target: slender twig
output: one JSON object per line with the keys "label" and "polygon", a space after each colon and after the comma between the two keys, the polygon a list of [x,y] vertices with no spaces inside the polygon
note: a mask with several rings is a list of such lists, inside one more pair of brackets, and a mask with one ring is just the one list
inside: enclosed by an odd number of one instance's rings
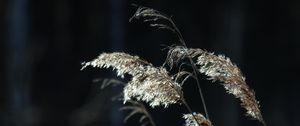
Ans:
{"label": "slender twig", "polygon": [[180,100],[184,106],[185,106],[188,111],[188,112],[192,114],[194,119],[197,123],[199,126],[200,126],[200,122],[198,122],[198,121],[194,114],[193,113],[192,109],[191,108],[186,101],[184,97],[182,92],[180,92],[177,90],[171,85],[170,86],[171,88],[176,91],[177,95],[178,93],[180,97]]}
{"label": "slender twig", "polygon": [[193,117],[199,126],[200,126],[200,124],[196,118],[192,110],[183,97],[182,98],[181,100],[184,105],[189,112],[190,113],[191,113]]}
{"label": "slender twig", "polygon": [[143,104],[140,104],[140,106],[142,109],[144,113],[148,118],[152,126],[156,126],[156,124],[154,122],[152,117],[147,110]]}
{"label": "slender twig", "polygon": [[[169,30],[176,34],[178,38],[180,43],[184,46],[185,50],[185,53],[188,54],[187,49],[187,47],[182,35],[180,31],[175,24],[171,18],[172,17],[167,16],[163,14],[158,11],[151,9],[147,7],[141,6],[140,5],[139,8],[136,12],[130,19],[129,21],[130,21],[135,18],[138,19],[141,17],[154,17],[155,20],[148,20],[150,21],[154,21],[154,22],[158,20],[159,19],[161,19],[169,21],[171,25],[171,27],[167,27]],[[205,114],[206,118],[209,119],[209,115],[208,114],[206,105],[203,93],[202,94],[202,89],[199,82],[198,76],[197,69],[195,64],[190,56],[188,56],[188,58],[192,66],[193,72],[193,73],[196,77],[196,80],[198,91],[200,95],[201,100]],[[168,26],[163,24],[150,23],[150,26],[154,27],[163,25],[164,26]],[[138,6],[139,5],[132,5],[134,6]],[[150,10],[146,11],[144,11],[148,9]],[[146,20],[148,21],[147,18]],[[160,28],[159,26],[158,28]],[[195,119],[196,121],[196,118]]]}
{"label": "slender twig", "polygon": [[[190,56],[189,55],[188,58],[192,66],[193,72],[196,77],[195,79],[198,87],[198,91],[200,95],[202,103],[206,118],[209,120],[209,116],[206,105],[204,95],[203,95],[201,86],[199,82],[198,76],[198,72],[195,70],[197,70],[196,66],[194,62]],[[174,30],[178,37],[180,43],[184,46],[185,50],[185,52],[188,56],[187,48],[187,46],[180,31],[171,18],[168,18],[169,21],[175,30]]]}

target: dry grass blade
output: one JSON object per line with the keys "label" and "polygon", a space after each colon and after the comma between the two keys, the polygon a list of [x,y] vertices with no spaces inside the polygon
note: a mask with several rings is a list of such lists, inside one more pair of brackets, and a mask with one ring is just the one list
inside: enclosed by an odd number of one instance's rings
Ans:
{"label": "dry grass blade", "polygon": [[153,107],[158,106],[163,106],[167,107],[170,104],[175,104],[179,102],[182,94],[181,87],[178,83],[176,83],[166,70],[166,69],[161,67],[157,68],[151,64],[141,59],[137,56],[132,56],[128,54],[124,53],[114,52],[116,53],[104,53],[99,55],[98,58],[84,64],[83,68],[90,66],[102,68],[107,68],[111,67],[117,70],[118,76],[123,77],[125,73],[132,75],[131,81],[125,86],[123,91],[124,97],[124,103],[130,100],[134,99],[144,101],[148,103]]}
{"label": "dry grass blade", "polygon": [[110,78],[103,78],[105,79],[99,78],[101,79],[94,79],[93,82],[96,83],[101,82],[101,87],[99,88],[103,89],[107,88],[109,86],[115,87],[121,85],[121,86],[125,86],[127,84],[119,80]]}
{"label": "dry grass blade", "polygon": [[186,58],[191,57],[189,58],[193,58],[200,55],[202,52],[202,50],[194,49],[188,49],[182,46],[170,46],[169,49],[166,60],[164,64],[166,64],[171,68],[173,68],[175,64],[176,65],[177,65]]}
{"label": "dry grass blade", "polygon": [[[150,23],[150,26],[153,27],[157,27],[159,29],[166,29],[171,31],[175,33],[176,32],[172,25],[168,25],[172,22],[170,22],[170,17],[167,16],[156,10],[146,7],[139,7],[135,13],[129,20],[130,22],[134,19],[138,19],[142,18],[144,22],[146,22]],[[160,20],[161,20],[168,21],[164,23],[159,21]],[[167,23],[168,22],[170,23]]]}
{"label": "dry grass blade", "polygon": [[198,113],[194,113],[190,114],[184,114],[183,117],[185,120],[185,126],[213,126],[210,120],[206,119],[202,114]]}
{"label": "dry grass blade", "polygon": [[[116,79],[110,78],[96,78],[98,79],[94,79],[93,82],[94,83],[101,83],[100,89],[102,89],[100,90],[110,87],[108,86],[114,87],[121,86],[123,87],[127,84],[122,81]],[[114,96],[112,96],[111,100],[114,101],[118,100],[119,101],[123,100],[124,94],[123,96],[123,92],[120,93]]]}
{"label": "dry grass blade", "polygon": [[174,32],[174,29],[167,25],[163,24],[150,24],[150,26],[155,27],[157,27],[159,29],[166,29],[171,31]]}
{"label": "dry grass blade", "polygon": [[133,116],[139,114],[141,114],[139,121],[140,124],[141,122],[141,124],[146,126],[147,125],[155,126],[155,124],[152,119],[152,118],[148,112],[143,104],[139,102],[130,100],[130,101],[127,102],[131,104],[130,105],[125,106],[119,109],[122,110],[127,110],[131,111],[130,114],[129,114],[125,117],[124,122],[127,122],[129,118],[130,119]]}
{"label": "dry grass blade", "polygon": [[195,78],[195,75],[194,77],[193,73],[186,71],[180,71],[176,74],[175,75],[175,81],[179,83],[181,87],[185,82],[186,80],[190,78],[190,77]]}
{"label": "dry grass blade", "polygon": [[[255,95],[254,91],[250,89],[248,85],[246,84],[245,79],[242,74],[239,68],[234,64],[230,61],[230,59],[220,55],[218,56],[203,50],[199,49],[187,49],[188,55],[192,58],[197,58],[197,63],[195,64],[199,65],[199,72],[204,74],[210,77],[209,79],[213,81],[220,81],[227,91],[229,93],[240,99],[242,107],[244,107],[247,111],[247,115],[248,115],[258,120],[264,124],[264,121],[262,117],[261,113],[259,109],[259,104],[255,97]],[[176,46],[176,47],[170,49],[169,52],[168,56],[167,63],[172,66],[173,65],[172,61],[175,61],[184,59],[186,55],[184,52],[185,48],[180,46]]]}
{"label": "dry grass blade", "polygon": [[147,119],[147,116],[143,115],[142,115],[139,120],[140,124],[141,123],[146,119]]}
{"label": "dry grass blade", "polygon": [[160,19],[164,19],[168,20],[170,18],[156,10],[146,7],[139,7],[135,13],[129,20],[130,21],[134,20],[132,19],[137,19],[150,17],[152,19],[147,19],[143,21],[149,22],[147,21],[156,21]]}
{"label": "dry grass blade", "polygon": [[[174,46],[171,46],[167,48],[169,48],[169,49],[166,59],[164,63],[164,65],[168,65],[170,68],[171,69],[175,66],[173,65],[178,65],[180,61],[182,61],[185,57],[186,59],[186,53],[181,51],[183,50],[181,49],[179,49],[179,47],[181,47],[182,46],[178,46],[172,47]],[[176,47],[178,47],[178,48],[175,48]]]}
{"label": "dry grass blade", "polygon": [[[132,111],[124,118],[124,123],[126,123],[128,119],[129,119],[133,116],[139,114],[141,114],[141,116],[139,120],[139,123],[141,123],[141,125],[145,125],[145,126],[149,124],[151,126],[155,126],[155,124],[153,120],[152,119],[151,115],[149,114],[147,110],[143,104],[137,101],[133,101],[131,100],[127,102],[130,104],[127,104],[123,107],[120,108],[120,110],[128,110]],[[116,79],[110,78],[103,78],[105,79],[99,78],[101,79],[95,79],[94,82],[102,82],[101,89],[107,88],[109,86],[115,87],[116,86],[122,86],[123,88],[127,84],[122,81]],[[122,101],[125,99],[123,98],[124,96],[122,91],[121,93],[117,95],[112,97],[112,101],[117,101],[115,100]]]}

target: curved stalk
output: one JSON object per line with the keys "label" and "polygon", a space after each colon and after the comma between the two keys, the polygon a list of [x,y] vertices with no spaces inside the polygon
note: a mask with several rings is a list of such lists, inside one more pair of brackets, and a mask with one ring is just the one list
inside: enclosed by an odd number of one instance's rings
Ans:
{"label": "curved stalk", "polygon": [[148,118],[150,122],[150,123],[152,126],[156,126],[156,124],[154,122],[152,117],[148,112],[144,105],[141,104],[142,110],[143,108],[144,113]]}
{"label": "curved stalk", "polygon": [[190,107],[187,103],[183,97],[181,100],[184,105],[189,112],[190,113],[191,113],[193,117],[199,126],[200,126],[200,124],[193,113],[192,109]]}
{"label": "curved stalk", "polygon": [[[197,85],[199,94],[200,94],[201,101],[202,103],[206,118],[209,119],[209,116],[206,105],[203,93],[202,94],[202,89],[200,83],[199,84],[198,74],[196,70],[197,69],[195,64],[193,60],[188,56],[188,58],[192,66],[193,72],[193,73],[196,77],[195,78]],[[178,37],[179,41],[184,47],[186,49],[187,49],[187,47],[182,35],[180,31],[175,24],[172,19],[168,18],[169,21],[175,30],[174,30]],[[187,50],[184,51],[186,52],[184,53],[188,54]]]}

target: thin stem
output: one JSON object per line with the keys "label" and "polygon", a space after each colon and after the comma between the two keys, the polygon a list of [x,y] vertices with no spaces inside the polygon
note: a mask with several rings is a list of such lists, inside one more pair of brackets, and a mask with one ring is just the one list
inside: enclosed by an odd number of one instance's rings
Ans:
{"label": "thin stem", "polygon": [[193,117],[199,126],[200,126],[200,124],[196,118],[192,110],[183,97],[181,99],[182,102],[189,112],[190,113],[191,113]]}
{"label": "thin stem", "polygon": [[193,117],[199,126],[200,126],[200,124],[193,113],[192,109],[191,108],[185,100],[183,94],[184,93],[181,93],[177,90],[171,85],[170,85],[177,93],[178,95],[179,93],[180,99],[184,105],[187,109],[189,113],[191,113]]}
{"label": "thin stem", "polygon": [[[195,64],[189,55],[188,58],[192,66],[193,72],[196,77],[195,78],[197,84],[199,95],[200,93],[201,100],[205,114],[206,118],[209,119],[209,116],[206,105],[203,93],[202,94],[202,89],[200,85],[199,80],[197,74],[198,76],[196,69],[197,69]],[[183,45],[185,49],[185,53],[188,54],[187,49],[186,51],[187,47],[186,44],[180,31],[171,18],[169,18],[169,22],[171,23],[175,30],[175,32],[177,35],[181,44]]]}
{"label": "thin stem", "polygon": [[[198,78],[198,74],[196,70],[197,69],[195,64],[191,58],[191,57],[188,56],[188,57],[193,69],[193,73],[196,77],[196,81],[201,100],[205,114],[206,118],[209,119],[209,116],[207,110],[205,101],[204,96],[202,92],[202,89],[199,82]],[[182,35],[180,31],[175,24],[171,18],[172,17],[165,16],[161,14],[158,12],[159,13],[154,15],[157,16],[159,18],[168,20],[170,22],[174,29],[168,29],[175,33],[178,37],[180,42],[184,47],[185,49],[185,53],[188,54],[187,49],[187,47]],[[182,99],[184,100],[182,100],[188,110],[192,113],[192,110],[191,109],[183,98]],[[134,18],[137,15],[135,14],[130,20]],[[137,13],[140,11],[138,10],[136,13]],[[197,119],[194,116],[195,120]],[[132,6],[136,6],[138,5],[134,5]],[[148,7],[144,7],[142,8],[146,8]],[[179,91],[178,93],[180,94]]]}
{"label": "thin stem", "polygon": [[141,104],[142,110],[143,108],[144,113],[148,118],[152,126],[156,126],[156,125],[153,120],[151,115],[149,114],[147,110],[143,104]]}
{"label": "thin stem", "polygon": [[[195,77],[196,82],[198,87],[198,89],[201,99],[202,103],[206,118],[209,120],[209,117],[206,105],[203,93],[202,92],[198,77]],[[196,76],[197,76],[195,69],[194,67],[193,70],[193,71]]]}

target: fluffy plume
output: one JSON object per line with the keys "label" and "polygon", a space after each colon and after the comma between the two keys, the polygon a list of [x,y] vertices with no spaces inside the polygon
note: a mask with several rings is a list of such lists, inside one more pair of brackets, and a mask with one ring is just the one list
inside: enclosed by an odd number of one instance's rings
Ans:
{"label": "fluffy plume", "polygon": [[168,64],[172,67],[174,63],[178,63],[178,61],[190,56],[190,58],[197,58],[197,60],[196,64],[199,65],[199,72],[204,74],[208,76],[210,80],[216,81],[220,81],[227,91],[229,93],[234,95],[235,97],[240,99],[242,107],[244,107],[247,111],[247,115],[248,115],[264,123],[261,113],[259,109],[259,104],[257,100],[255,99],[255,95],[254,91],[250,89],[248,85],[246,84],[245,79],[242,74],[239,68],[234,64],[230,61],[230,59],[220,55],[218,56],[203,50],[199,49],[187,49],[181,46],[175,46],[177,47],[170,48],[166,62]]}
{"label": "fluffy plume", "polygon": [[161,67],[157,68],[151,64],[141,59],[137,56],[132,56],[128,54],[124,53],[114,52],[116,53],[104,53],[99,56],[95,59],[90,62],[84,63],[83,68],[90,66],[102,68],[107,68],[111,67],[117,70],[117,75],[123,77],[125,73],[132,75],[131,81],[125,86],[123,91],[124,97],[124,104],[128,101],[133,99],[140,100],[144,101],[148,103],[153,107],[157,106],[161,106],[161,105],[166,107],[170,104],[180,103],[182,93],[180,85],[174,81],[172,77],[168,75],[168,73],[165,69]]}
{"label": "fluffy plume", "polygon": [[112,68],[117,70],[117,75],[122,77],[123,78],[126,73],[131,75],[134,76],[135,76],[144,72],[145,72],[145,66],[152,66],[151,64],[143,60],[142,60],[137,56],[132,56],[128,54],[119,52],[115,52],[113,53],[104,53],[100,54],[97,58],[89,62],[83,63],[83,66],[81,70],[88,66],[90,66],[102,68],[107,68],[112,67]]}
{"label": "fluffy plume", "polygon": [[185,126],[213,126],[210,120],[206,119],[202,114],[198,113],[195,113],[191,114],[184,114],[183,117],[185,120]]}
{"label": "fluffy plume", "polygon": [[143,74],[136,76],[135,75],[132,79],[124,89],[124,102],[131,99],[131,98],[135,98],[138,100],[149,102],[152,107],[163,105],[166,107],[170,104],[174,104],[178,102],[180,99],[181,92],[181,88],[179,84],[173,81],[171,77],[169,76],[167,71],[163,68],[161,68],[147,67],[147,71]]}

